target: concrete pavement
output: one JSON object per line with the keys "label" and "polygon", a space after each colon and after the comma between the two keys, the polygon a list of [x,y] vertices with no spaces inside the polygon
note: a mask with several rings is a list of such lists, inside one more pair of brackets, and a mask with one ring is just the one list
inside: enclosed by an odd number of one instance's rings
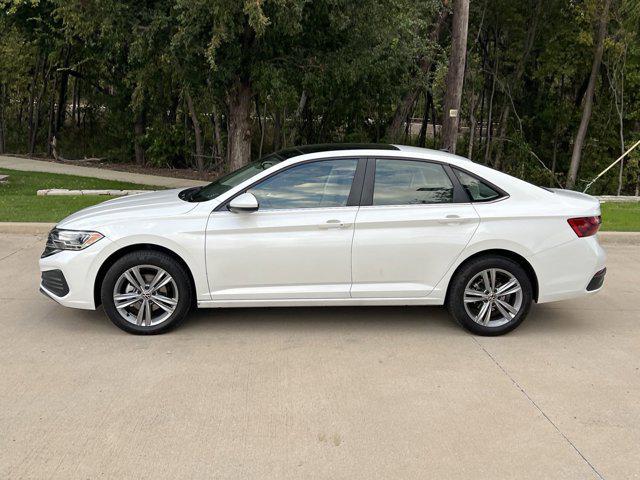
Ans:
{"label": "concrete pavement", "polygon": [[26,171],[55,173],[73,175],[129,182],[146,185],[159,186],[170,188],[175,188],[204,185],[210,183],[202,181],[167,177],[120,171],[62,163],[57,163],[20,157],[0,156],[0,168],[12,169]]}
{"label": "concrete pavement", "polygon": [[196,312],[178,331],[159,337],[131,337],[110,324],[103,313],[65,309],[37,294],[37,259],[43,246],[43,237],[0,234],[0,478],[129,478],[318,479],[518,478],[619,479],[640,478],[640,317],[638,309],[640,246],[610,245],[607,282],[601,294],[583,299],[533,307],[530,317],[513,334],[496,338],[472,337],[454,324],[442,308],[329,308],[213,310]]}

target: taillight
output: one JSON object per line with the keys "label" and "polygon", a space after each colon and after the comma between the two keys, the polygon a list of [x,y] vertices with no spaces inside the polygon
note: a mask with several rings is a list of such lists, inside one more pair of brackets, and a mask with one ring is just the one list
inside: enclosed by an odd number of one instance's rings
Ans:
{"label": "taillight", "polygon": [[568,219],[568,222],[578,237],[586,237],[591,236],[596,234],[598,230],[601,223],[601,216],[593,216],[589,217],[585,217],[573,218]]}

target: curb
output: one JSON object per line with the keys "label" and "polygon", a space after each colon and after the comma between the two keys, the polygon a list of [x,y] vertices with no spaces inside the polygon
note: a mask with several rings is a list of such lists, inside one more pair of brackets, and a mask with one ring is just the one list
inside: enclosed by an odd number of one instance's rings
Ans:
{"label": "curb", "polygon": [[[20,222],[0,222],[0,233],[5,234],[46,234],[57,224],[53,223]],[[599,232],[597,235],[599,241],[604,245],[640,245],[640,232]]]}
{"label": "curb", "polygon": [[138,194],[155,192],[155,190],[82,190],[55,189],[42,189],[37,191],[37,196],[82,196],[86,195],[109,196],[129,196]]}
{"label": "curb", "polygon": [[35,235],[46,234],[57,224],[53,223],[22,222],[0,222],[0,233],[5,234],[26,234]]}
{"label": "curb", "polygon": [[640,245],[640,232],[600,232],[596,235],[601,244],[606,245]]}

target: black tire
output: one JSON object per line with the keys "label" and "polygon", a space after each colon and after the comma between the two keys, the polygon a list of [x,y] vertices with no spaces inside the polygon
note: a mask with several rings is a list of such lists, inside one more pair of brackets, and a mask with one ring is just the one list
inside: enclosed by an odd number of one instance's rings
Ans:
{"label": "black tire", "polygon": [[[494,255],[488,255],[471,260],[462,265],[451,280],[447,301],[449,311],[456,321],[467,330],[475,334],[485,336],[495,336],[507,333],[516,328],[526,317],[530,309],[533,296],[531,282],[526,272],[517,262],[505,257]],[[472,318],[465,307],[464,297],[467,284],[479,274],[486,269],[499,269],[507,272],[517,279],[521,287],[522,295],[520,307],[511,320],[504,324],[496,326],[489,326],[478,323]],[[489,315],[501,316],[500,312],[493,311]]]}
{"label": "black tire", "polygon": [[[105,276],[101,288],[101,298],[104,310],[109,318],[116,326],[129,333],[140,335],[150,335],[164,333],[178,326],[188,314],[192,306],[193,294],[189,274],[182,265],[173,258],[165,253],[149,250],[142,250],[129,253],[120,258],[110,267]],[[157,267],[162,269],[171,276],[177,289],[177,304],[170,316],[156,325],[136,325],[126,320],[119,312],[115,305],[113,296],[116,283],[125,272],[134,267],[143,265]]]}

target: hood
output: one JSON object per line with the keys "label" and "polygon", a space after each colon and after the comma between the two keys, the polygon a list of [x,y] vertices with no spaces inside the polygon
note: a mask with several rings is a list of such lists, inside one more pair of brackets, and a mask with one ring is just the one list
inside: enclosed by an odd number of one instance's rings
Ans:
{"label": "hood", "polygon": [[67,217],[58,223],[58,228],[79,229],[95,229],[102,226],[117,222],[162,217],[170,217],[186,213],[193,209],[197,204],[181,200],[178,195],[184,188],[179,189],[165,190],[122,197],[106,201],[97,205],[83,209]]}

